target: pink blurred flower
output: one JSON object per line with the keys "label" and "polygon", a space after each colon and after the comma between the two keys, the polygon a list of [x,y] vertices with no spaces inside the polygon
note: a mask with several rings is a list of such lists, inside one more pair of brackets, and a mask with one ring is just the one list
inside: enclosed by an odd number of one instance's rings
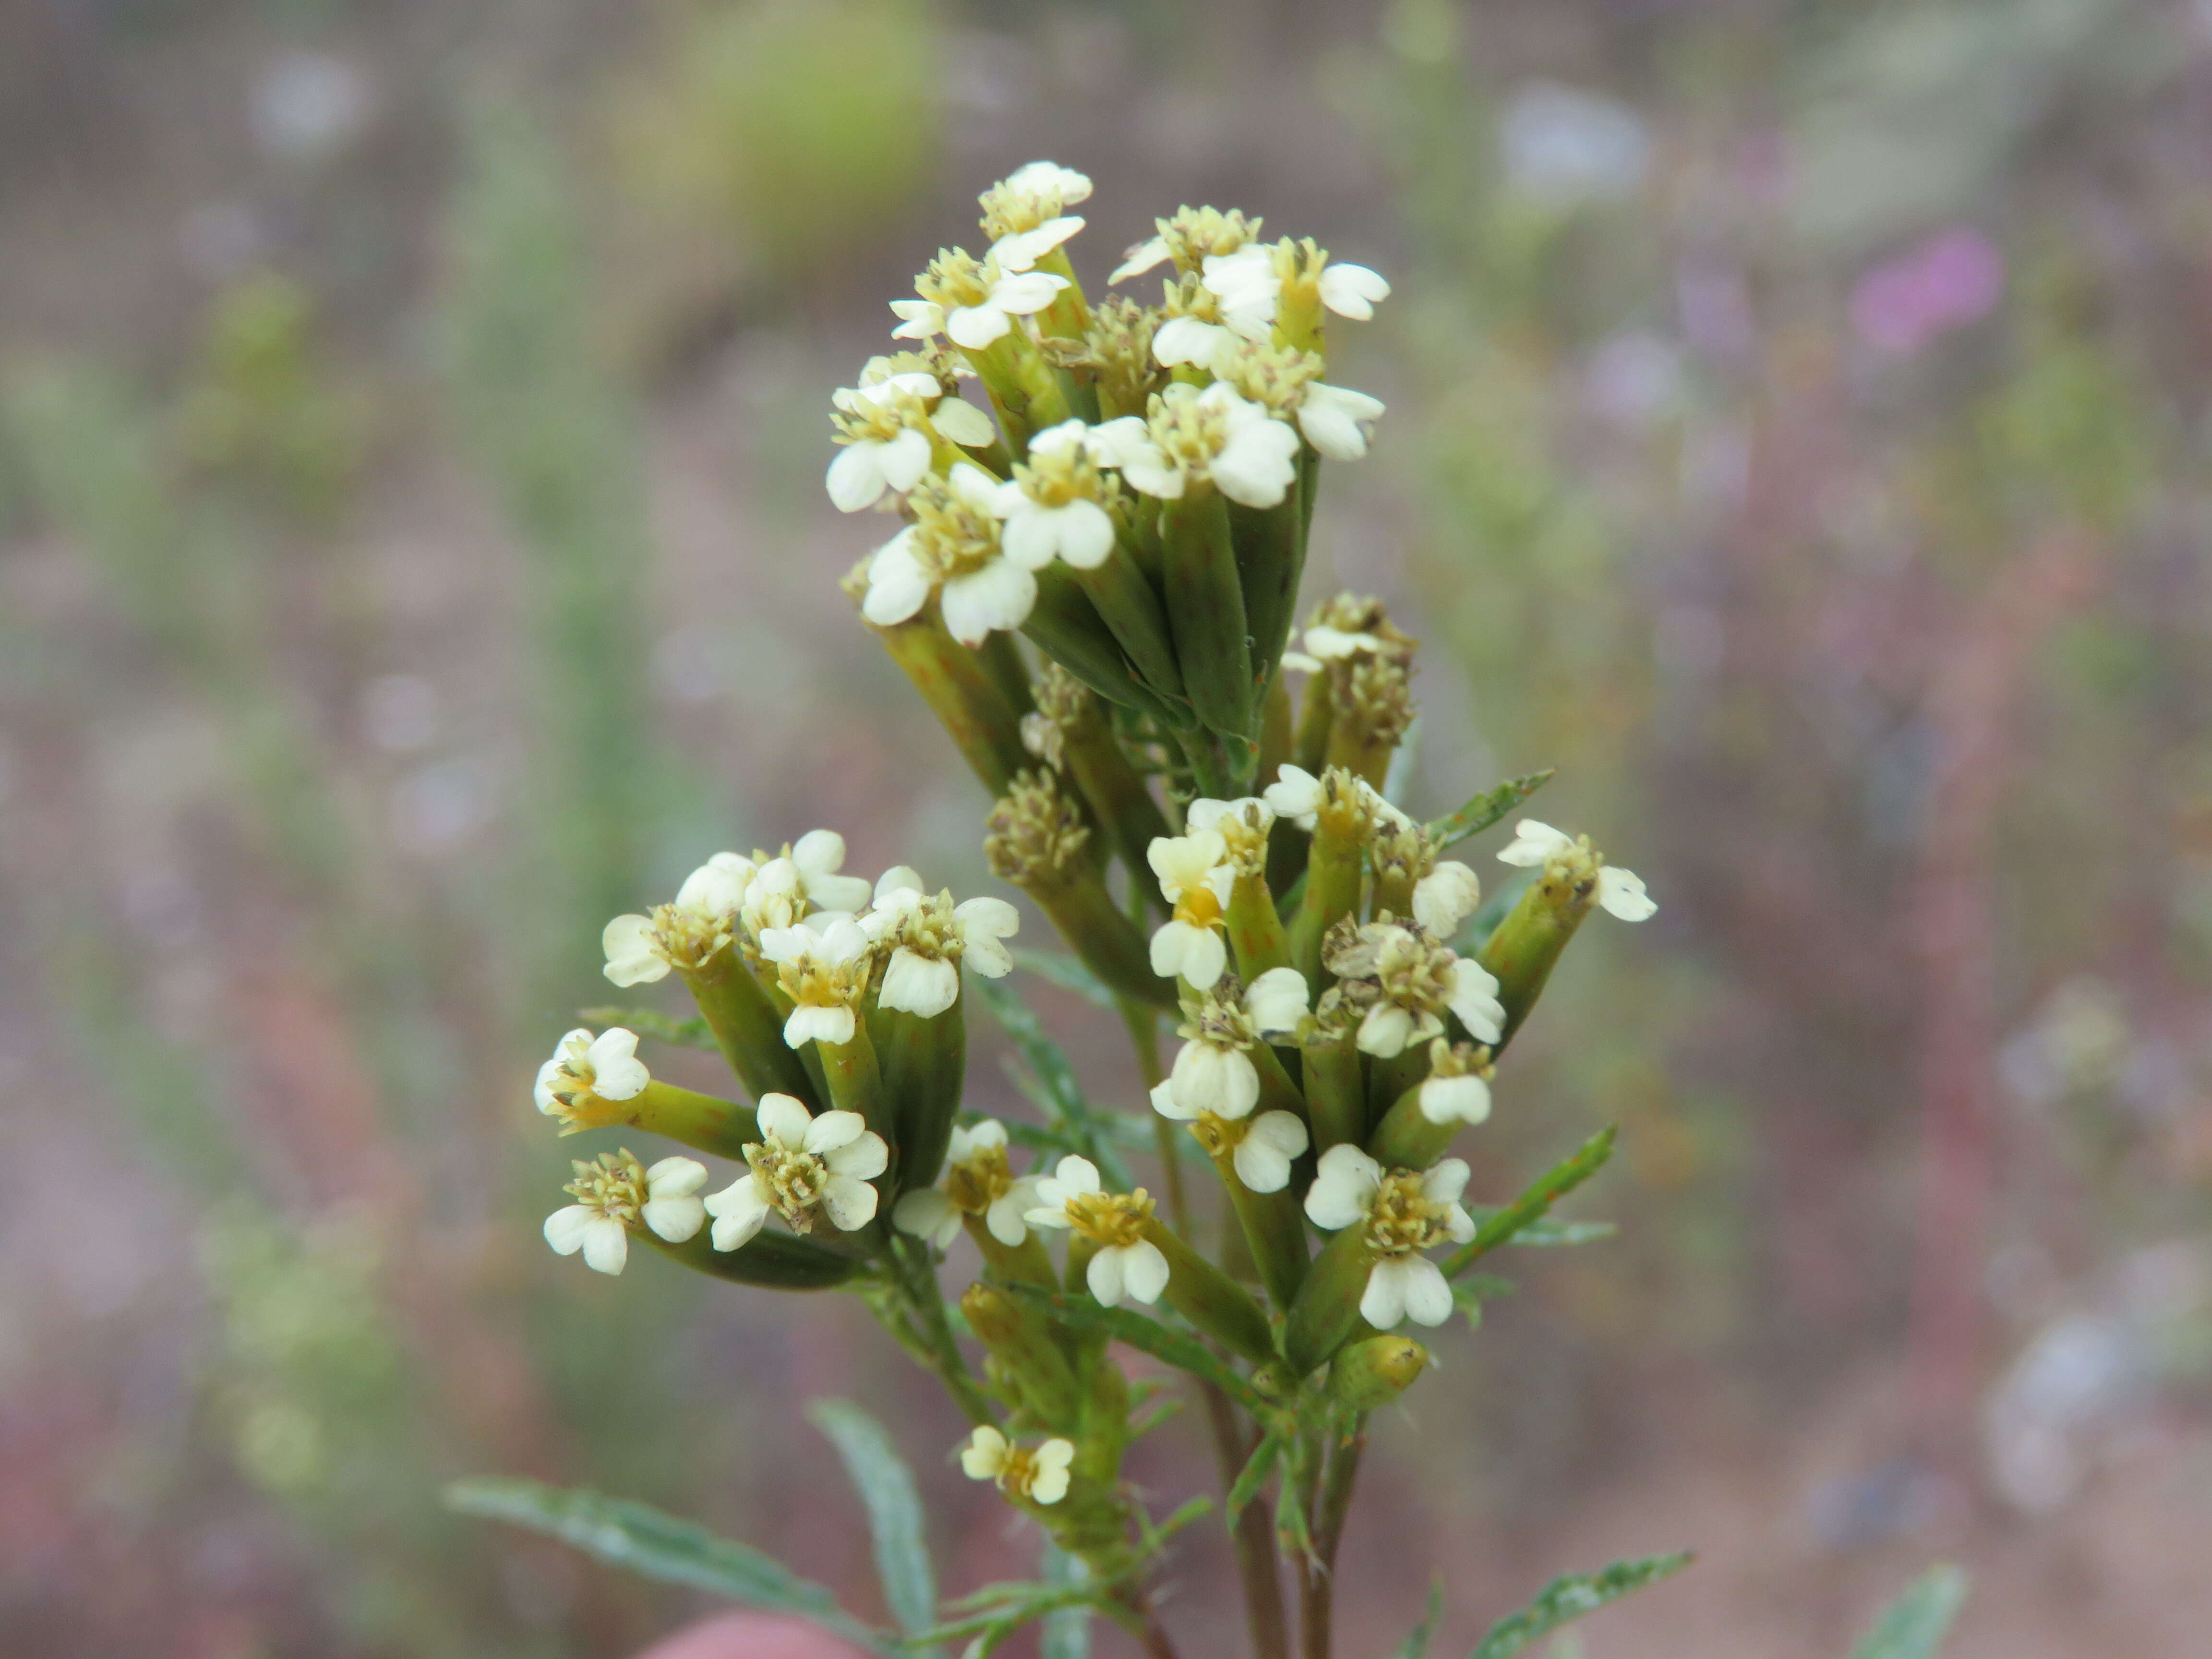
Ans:
{"label": "pink blurred flower", "polygon": [[1853,288],[1850,301],[1850,322],[1860,338],[1878,349],[1898,356],[1915,354],[1942,333],[1988,316],[2002,295],[2005,272],[2002,254],[1988,238],[1972,228],[1960,226],[1940,231],[1908,252],[1865,271]]}

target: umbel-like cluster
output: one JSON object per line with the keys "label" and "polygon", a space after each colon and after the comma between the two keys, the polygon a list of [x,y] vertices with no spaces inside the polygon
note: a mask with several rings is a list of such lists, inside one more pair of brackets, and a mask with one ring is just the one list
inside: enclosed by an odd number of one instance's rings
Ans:
{"label": "umbel-like cluster", "polygon": [[[842,839],[819,829],[779,849],[716,854],[659,908],[607,924],[605,975],[620,987],[680,978],[744,1098],[709,1097],[653,1078],[629,1028],[571,1031],[538,1075],[537,1103],[565,1133],[618,1125],[665,1136],[727,1164],[613,1154],[582,1164],[545,1237],[604,1273],[620,1273],[633,1239],[725,1279],[783,1289],[854,1289],[972,1419],[963,1465],[1041,1520],[1105,1583],[1131,1577],[1151,1530],[1117,1471],[1147,1417],[1108,1344],[1157,1329],[1168,1362],[1195,1340],[1249,1418],[1231,1465],[1273,1444],[1286,1490],[1316,1491],[1365,1413],[1400,1395],[1428,1362],[1401,1326],[1443,1324],[1476,1232],[1454,1138],[1490,1115],[1493,1066],[1590,908],[1639,921],[1655,909],[1638,880],[1578,838],[1526,818],[1498,857],[1534,875],[1511,906],[1486,915],[1476,872],[1446,852],[1506,815],[1540,778],[1502,787],[1433,823],[1410,817],[1383,791],[1412,721],[1414,643],[1373,601],[1342,594],[1318,605],[1291,648],[1295,606],[1322,466],[1363,458],[1382,404],[1328,380],[1330,319],[1367,318],[1390,291],[1382,276],[1235,211],[1181,208],[1111,273],[1130,292],[1093,301],[1069,259],[1089,179],[1039,161],[983,195],[983,252],[943,250],[893,308],[900,344],[832,397],[831,501],[900,520],[845,587],[995,801],[981,825],[990,871],[1030,899],[1066,944],[1044,966],[1127,1021],[1151,1098],[1073,1111],[1048,1087],[1048,1122],[1011,1125],[967,1110],[964,975],[1008,976],[1018,912],[1002,897],[954,898],[902,865],[870,881],[845,872]],[[1158,1197],[1123,1163],[1137,1145],[1162,1157]],[[938,1274],[950,1260],[973,1281],[948,1305]]]}

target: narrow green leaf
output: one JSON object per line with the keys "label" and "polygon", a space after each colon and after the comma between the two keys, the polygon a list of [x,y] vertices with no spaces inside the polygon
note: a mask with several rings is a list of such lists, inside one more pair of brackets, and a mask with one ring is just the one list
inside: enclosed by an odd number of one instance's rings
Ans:
{"label": "narrow green leaf", "polygon": [[1424,1659],[1443,1613],[1445,1602],[1441,1577],[1431,1582],[1423,1619],[1396,1651],[1393,1659]]}
{"label": "narrow green leaf", "polygon": [[1251,1385],[1196,1340],[1175,1332],[1158,1322],[1124,1308],[1105,1308],[1087,1296],[1076,1296],[1025,1283],[1010,1280],[1000,1287],[1007,1292],[1035,1302],[1062,1323],[1103,1334],[1214,1385],[1250,1412],[1265,1412],[1267,1404]]}
{"label": "narrow green leaf", "polygon": [[839,1608],[830,1589],[797,1577],[773,1558],[646,1505],[583,1490],[565,1490],[528,1480],[479,1477],[453,1483],[444,1492],[445,1505],[456,1512],[507,1522],[557,1539],[606,1563],[656,1580],[702,1589],[750,1607],[804,1618],[870,1651],[888,1656],[900,1652],[899,1644]]}
{"label": "narrow green leaf", "polygon": [[1027,1091],[1055,1127],[1096,1166],[1109,1186],[1124,1191],[1133,1184],[1129,1170],[1103,1132],[1063,1050],[1047,1035],[1035,1013],[1004,981],[971,977],[969,988],[1005,1030],[1026,1065],[1036,1089]]}
{"label": "narrow green leaf", "polygon": [[957,1616],[908,1637],[909,1644],[941,1643],[994,1632],[994,1643],[1020,1624],[1065,1608],[1097,1606],[1107,1591],[1099,1581],[1087,1580],[1061,1584],[1018,1581],[990,1584],[951,1604]]}
{"label": "narrow green leaf", "polygon": [[[1565,1247],[1610,1239],[1618,1234],[1616,1224],[1602,1221],[1565,1222],[1538,1218],[1518,1227],[1509,1242],[1517,1247]],[[1486,1221],[1504,1212],[1504,1206],[1468,1206],[1468,1210],[1479,1228]]]}
{"label": "narrow green leaf", "polygon": [[1116,999],[1112,990],[1080,959],[1068,953],[1009,946],[1009,953],[1015,965],[1102,1008],[1111,1010],[1116,1006]]}
{"label": "narrow green leaf", "polygon": [[[1077,1604],[1046,1613],[1039,1638],[1039,1659],[1089,1659],[1091,1612],[1088,1605]],[[1081,1559],[1062,1551],[1048,1538],[1044,1546],[1042,1581],[1055,1587],[1079,1588],[1086,1583],[1089,1571]]]}
{"label": "narrow green leaf", "polygon": [[1869,1633],[1852,1651],[1851,1659],[1936,1659],[1966,1595],[1966,1576],[1957,1567],[1947,1565],[1936,1566],[1912,1584],[1885,1610]]}
{"label": "narrow green leaf", "polygon": [[1542,1218],[1555,1202],[1594,1175],[1611,1158],[1618,1132],[1617,1126],[1609,1126],[1584,1143],[1573,1155],[1542,1176],[1510,1205],[1492,1213],[1487,1220],[1479,1224],[1475,1237],[1442,1264],[1446,1278],[1455,1278],[1486,1253],[1510,1242],[1535,1222]]}
{"label": "narrow green leaf", "polygon": [[926,1541],[923,1509],[913,1476],[884,1427],[859,1407],[841,1400],[822,1399],[806,1407],[807,1419],[834,1444],[864,1503],[869,1522],[876,1567],[887,1606],[902,1629],[910,1634],[930,1626],[937,1619],[934,1577]]}
{"label": "narrow green leaf", "polygon": [[1427,824],[1428,834],[1439,851],[1494,825],[1553,777],[1557,769],[1550,769],[1512,779],[1475,796],[1451,815]]}
{"label": "narrow green leaf", "polygon": [[599,1030],[617,1025],[668,1043],[719,1053],[719,1048],[703,1018],[680,1019],[648,1008],[602,1006],[580,1010],[579,1017]]}
{"label": "narrow green leaf", "polygon": [[1617,1562],[1594,1574],[1562,1576],[1553,1580],[1523,1608],[1493,1625],[1472,1655],[1470,1659],[1509,1659],[1548,1632],[1630,1593],[1665,1578],[1688,1565],[1693,1558],[1686,1552],[1655,1557]]}
{"label": "narrow green leaf", "polygon": [[1232,1486],[1224,1501],[1225,1517],[1232,1528],[1268,1478],[1285,1448],[1281,1434],[1271,1431],[1261,1439]]}

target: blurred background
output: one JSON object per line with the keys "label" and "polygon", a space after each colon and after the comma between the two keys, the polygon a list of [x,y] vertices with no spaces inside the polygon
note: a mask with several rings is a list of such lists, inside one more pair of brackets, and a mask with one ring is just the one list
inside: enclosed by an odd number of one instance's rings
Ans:
{"label": "blurred background", "polygon": [[[960,1425],[850,1304],[695,1284],[652,1258],[607,1282],[539,1243],[570,1157],[529,1105],[532,1071],[602,983],[597,932],[714,852],[839,827],[864,872],[903,859],[963,891],[981,888],[981,795],[834,586],[885,526],[828,507],[826,394],[884,344],[892,298],[1009,167],[1046,155],[1097,180],[1076,263],[1091,283],[1178,202],[1238,205],[1392,277],[1376,322],[1337,329],[1332,377],[1389,402],[1376,456],[1328,474],[1308,592],[1377,592],[1425,642],[1416,811],[1437,813],[1504,774],[1560,768],[1538,807],[1649,879],[1658,919],[1587,929],[1515,1054],[1477,1156],[1477,1196],[1498,1200],[1604,1121],[1625,1125],[1625,1156],[1575,1204],[1619,1238],[1509,1262],[1522,1285],[1380,1431],[1347,1542],[1347,1654],[1389,1652],[1443,1570],[1449,1651],[1554,1572],[1687,1545],[1695,1570],[1589,1622],[1570,1652],[1826,1659],[1931,1559],[1974,1573],[1956,1656],[2196,1655],[2212,1621],[2212,684],[2205,478],[2212,313],[2212,12],[2203,0],[1393,0],[1392,4],[925,0],[23,0],[0,9],[0,1071],[11,1147],[0,1197],[0,1647],[44,1656],[624,1656],[699,1607],[436,1507],[441,1480],[489,1471],[591,1484],[700,1516],[877,1608],[857,1508],[801,1402],[843,1394],[885,1417],[922,1474],[949,1588],[1027,1573],[1031,1542],[946,1456]],[[1225,1557],[1205,1527],[1177,1563],[1171,1618],[1200,1653],[1233,1642]],[[1029,980],[1104,1099],[1141,1105],[1107,1021]],[[1187,1421],[1148,1442],[1138,1471],[1170,1504],[1208,1460]],[[979,1029],[974,1103],[1022,1111]]]}

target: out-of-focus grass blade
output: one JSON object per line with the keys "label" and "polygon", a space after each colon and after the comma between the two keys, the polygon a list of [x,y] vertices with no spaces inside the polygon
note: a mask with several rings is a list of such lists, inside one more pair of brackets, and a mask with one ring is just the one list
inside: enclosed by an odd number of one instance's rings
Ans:
{"label": "out-of-focus grass blade", "polygon": [[1425,1659],[1444,1610],[1444,1598],[1441,1578],[1431,1582],[1423,1619],[1396,1651],[1393,1659]]}
{"label": "out-of-focus grass blade", "polygon": [[561,1489],[520,1479],[479,1478],[455,1482],[445,1490],[445,1504],[458,1512],[507,1522],[556,1538],[605,1562],[654,1579],[702,1589],[748,1607],[803,1618],[869,1651],[893,1656],[901,1645],[839,1608],[830,1589],[797,1577],[771,1557],[643,1504],[582,1490]]}
{"label": "out-of-focus grass blade", "polygon": [[1936,1659],[1968,1589],[1966,1575],[1955,1566],[1946,1565],[1933,1568],[1911,1586],[1885,1610],[1866,1637],[1852,1650],[1850,1659]]}
{"label": "out-of-focus grass blade", "polygon": [[1062,952],[1010,946],[1009,953],[1016,966],[1075,994],[1101,1008],[1111,1010],[1117,1006],[1114,993],[1079,957]]}
{"label": "out-of-focus grass blade", "polygon": [[933,1626],[937,1617],[934,1577],[925,1537],[924,1512],[913,1476],[883,1425],[860,1407],[845,1401],[824,1398],[808,1405],[807,1417],[836,1446],[867,1511],[877,1570],[887,1605],[901,1628],[910,1635]]}
{"label": "out-of-focus grass blade", "polygon": [[1555,768],[1543,771],[1509,780],[1487,792],[1476,795],[1455,812],[1426,826],[1435,846],[1440,850],[1493,826],[1554,775]]}
{"label": "out-of-focus grass blade", "polygon": [[1009,1035],[1037,1087],[1030,1096],[1083,1155],[1096,1164],[1109,1187],[1125,1191],[1133,1182],[1127,1166],[1103,1133],[1065,1054],[1045,1031],[1032,1009],[1003,981],[975,977],[969,980],[969,989]]}
{"label": "out-of-focus grass blade", "polygon": [[1510,1659],[1554,1629],[1636,1590],[1670,1576],[1692,1562],[1692,1555],[1684,1553],[1616,1562],[1594,1574],[1561,1576],[1549,1583],[1529,1604],[1492,1626],[1470,1659]]}
{"label": "out-of-focus grass blade", "polygon": [[611,1006],[601,1006],[579,1010],[579,1017],[599,1030],[618,1025],[662,1042],[718,1053],[719,1046],[702,1017],[681,1019],[650,1009]]}
{"label": "out-of-focus grass blade", "polygon": [[[1058,1609],[1044,1615],[1039,1638],[1039,1659],[1089,1659],[1091,1611],[1088,1606],[1079,1605]],[[1081,1559],[1061,1550],[1048,1538],[1044,1546],[1042,1581],[1056,1587],[1080,1588],[1087,1582],[1088,1571]]]}
{"label": "out-of-focus grass blade", "polygon": [[[1518,1227],[1509,1242],[1520,1247],[1564,1247],[1607,1240],[1617,1236],[1617,1225],[1605,1221],[1563,1222],[1540,1218]],[[1466,1206],[1479,1229],[1486,1222],[1504,1212],[1504,1206]]]}

